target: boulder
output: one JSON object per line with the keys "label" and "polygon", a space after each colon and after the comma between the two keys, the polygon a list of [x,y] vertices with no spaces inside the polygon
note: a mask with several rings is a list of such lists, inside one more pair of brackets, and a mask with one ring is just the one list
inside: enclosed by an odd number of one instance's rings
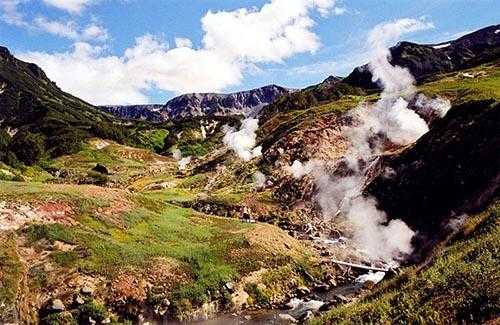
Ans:
{"label": "boulder", "polygon": [[100,173],[104,175],[109,175],[109,171],[108,170],[105,166],[98,163],[92,170],[93,171]]}

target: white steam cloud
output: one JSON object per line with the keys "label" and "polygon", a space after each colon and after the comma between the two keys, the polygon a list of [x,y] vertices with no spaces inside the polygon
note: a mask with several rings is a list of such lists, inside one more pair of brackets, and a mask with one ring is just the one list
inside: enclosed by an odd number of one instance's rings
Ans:
{"label": "white steam cloud", "polygon": [[267,179],[266,175],[259,171],[256,171],[253,175],[255,186],[255,188],[260,189],[264,188],[266,185]]}
{"label": "white steam cloud", "polygon": [[256,131],[258,130],[258,126],[259,120],[252,118],[245,118],[242,122],[241,128],[237,132],[233,127],[224,126],[225,135],[223,139],[223,143],[235,152],[238,156],[240,158],[245,161],[249,161],[256,157],[261,156],[262,147],[256,147]]}
{"label": "white steam cloud", "polygon": [[[354,126],[346,128],[344,132],[350,143],[345,159],[348,169],[347,176],[331,176],[320,162],[309,162],[305,164],[295,161],[289,170],[296,178],[309,174],[314,178],[317,190],[316,199],[326,217],[332,218],[342,214],[352,225],[352,239],[358,248],[373,260],[380,260],[388,263],[395,262],[402,259],[413,250],[411,241],[415,233],[401,220],[389,220],[385,212],[378,209],[376,198],[366,197],[362,193],[367,181],[366,175],[378,162],[377,156],[390,147],[407,145],[414,142],[429,130],[427,123],[413,110],[408,107],[415,94],[414,79],[409,70],[390,64],[390,53],[387,46],[405,33],[434,27],[424,20],[403,19],[376,26],[369,35],[368,41],[374,58],[369,65],[374,82],[379,82],[383,89],[380,100],[374,104],[362,104],[351,113],[356,122]],[[435,115],[443,118],[450,106],[448,101],[441,99],[429,99],[422,95],[416,98],[415,108],[420,110],[424,107]]]}
{"label": "white steam cloud", "polygon": [[174,159],[177,161],[179,170],[185,170],[187,166],[191,162],[192,158],[191,156],[186,157],[182,157],[182,154],[180,150],[179,149],[175,149],[172,153]]}

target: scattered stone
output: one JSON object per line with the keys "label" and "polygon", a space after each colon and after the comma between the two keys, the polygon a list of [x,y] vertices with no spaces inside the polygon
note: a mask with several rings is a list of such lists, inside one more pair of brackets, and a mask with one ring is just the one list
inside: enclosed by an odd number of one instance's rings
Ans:
{"label": "scattered stone", "polygon": [[92,288],[88,286],[85,286],[81,288],[81,293],[85,295],[89,295],[89,296],[93,294],[94,291],[93,288]]}
{"label": "scattered stone", "polygon": [[280,320],[285,321],[291,323],[297,323],[298,321],[292,316],[288,314],[279,314],[278,316]]}
{"label": "scattered stone", "polygon": [[334,307],[336,304],[337,306],[337,302],[332,300],[327,302],[319,308],[319,311],[322,312],[328,311]]}
{"label": "scattered stone", "polygon": [[329,278],[328,279],[326,283],[331,287],[335,287],[337,286],[337,282],[336,282],[335,278],[331,277]]}
{"label": "scattered stone", "polygon": [[85,304],[85,300],[80,296],[77,296],[75,299],[75,303],[78,305],[82,305]]}
{"label": "scattered stone", "polygon": [[304,286],[303,286],[296,288],[297,295],[300,297],[302,297],[306,296],[310,294],[310,289]]}
{"label": "scattered stone", "polygon": [[314,316],[313,312],[309,310],[309,311],[306,312],[300,316],[299,321],[302,323],[304,323],[312,319]]}
{"label": "scattered stone", "polygon": [[363,283],[363,288],[365,289],[372,290],[375,286],[376,285],[373,281],[369,280],[368,280]]}
{"label": "scattered stone", "polygon": [[63,302],[59,299],[53,299],[49,307],[49,310],[52,312],[61,312],[65,310],[65,306]]}
{"label": "scattered stone", "polygon": [[227,282],[225,285],[226,289],[230,292],[232,292],[230,293],[234,292],[234,290],[235,286],[233,282]]}
{"label": "scattered stone", "polygon": [[321,284],[320,284],[314,287],[314,291],[316,292],[320,292],[320,293],[329,291],[330,290],[330,286],[327,284],[323,283]]}
{"label": "scattered stone", "polygon": [[335,299],[339,302],[342,303],[346,303],[350,301],[349,299],[342,295],[338,294],[339,295],[335,295]]}

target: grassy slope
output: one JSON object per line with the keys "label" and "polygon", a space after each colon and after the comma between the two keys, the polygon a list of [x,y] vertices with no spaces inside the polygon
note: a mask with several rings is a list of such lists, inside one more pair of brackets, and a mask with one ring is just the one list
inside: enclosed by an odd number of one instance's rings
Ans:
{"label": "grassy slope", "polygon": [[500,201],[496,201],[489,209],[468,219],[465,224],[461,233],[444,247],[437,248],[428,264],[418,268],[409,268],[401,275],[385,283],[381,287],[358,302],[336,308],[320,319],[314,320],[312,324],[339,324],[390,323],[394,324],[473,323],[480,323],[500,317],[500,289],[498,285],[498,264],[500,249]]}
{"label": "grassy slope", "polygon": [[[29,265],[30,281],[31,292],[49,292],[60,285],[61,277],[73,272],[94,277],[103,277],[108,281],[113,281],[124,272],[130,273],[134,278],[141,279],[148,276],[149,270],[158,268],[158,260],[172,271],[165,278],[149,279],[151,289],[169,287],[162,291],[171,301],[178,316],[190,310],[192,305],[197,306],[209,299],[210,294],[218,291],[223,284],[264,267],[271,269],[288,265],[292,270],[309,264],[310,256],[306,249],[275,227],[266,225],[251,225],[235,221],[198,214],[193,211],[166,204],[154,197],[91,186],[57,185],[4,182],[0,183],[0,201],[37,206],[53,203],[64,203],[72,207],[71,219],[78,223],[72,225],[55,223],[28,225],[20,230],[3,235],[0,247],[0,255],[8,257],[0,265],[0,270],[6,270],[0,278],[5,287],[0,292],[0,300],[12,306],[21,275],[12,238],[16,237],[28,247],[38,252],[49,251],[49,260],[40,259],[41,264]],[[56,241],[75,246],[69,251],[60,250],[55,245]],[[251,239],[262,237],[264,233],[272,242],[257,242]],[[112,300],[103,293],[101,300],[113,304]],[[54,268],[50,273],[45,270],[48,263]],[[284,251],[285,244],[292,249]]]}

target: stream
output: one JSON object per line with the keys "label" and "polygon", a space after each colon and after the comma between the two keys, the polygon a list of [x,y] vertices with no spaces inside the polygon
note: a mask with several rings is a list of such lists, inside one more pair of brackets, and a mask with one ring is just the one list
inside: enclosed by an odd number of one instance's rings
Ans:
{"label": "stream", "polygon": [[[288,315],[298,320],[304,314],[308,311],[317,312],[320,306],[334,299],[339,295],[348,298],[354,298],[363,286],[363,283],[355,283],[337,287],[327,292],[314,294],[314,299],[309,300],[308,298],[302,299],[292,299],[296,306],[291,309],[264,309],[256,311],[245,311],[238,313],[233,313],[221,314],[214,318],[209,320],[189,323],[199,325],[258,325],[267,324],[271,325],[278,324],[291,324],[292,318],[287,319]],[[185,325],[186,323],[175,321],[168,321],[168,325]]]}

